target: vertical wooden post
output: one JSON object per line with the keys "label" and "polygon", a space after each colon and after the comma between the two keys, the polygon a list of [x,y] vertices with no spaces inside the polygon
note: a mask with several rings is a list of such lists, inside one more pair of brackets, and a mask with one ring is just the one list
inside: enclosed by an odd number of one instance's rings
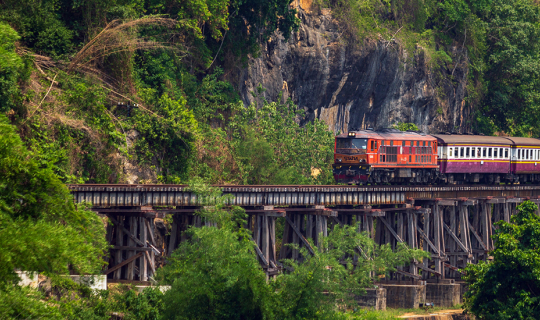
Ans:
{"label": "vertical wooden post", "polygon": [[383,243],[382,237],[383,238],[384,225],[380,219],[376,218],[375,235],[375,243],[378,245],[382,245]]}
{"label": "vertical wooden post", "polygon": [[[416,226],[415,217],[414,217],[416,213],[414,213],[410,210],[406,210],[407,218],[407,223],[408,231],[407,229],[408,237],[408,244],[411,249],[417,249],[416,240]],[[418,274],[417,266],[416,265],[416,261],[414,261],[410,264],[409,268],[409,272],[414,275]]]}
{"label": "vertical wooden post", "polygon": [[[490,249],[489,240],[489,236],[490,232],[489,231],[490,225],[490,221],[488,221],[488,208],[489,204],[488,204],[484,201],[482,201],[481,215],[482,235],[482,239],[488,250]],[[487,254],[488,253],[484,254],[484,260],[488,259],[487,258]]]}
{"label": "vertical wooden post", "polygon": [[323,232],[323,236],[326,237],[328,236],[328,224],[327,226],[328,220],[326,216],[321,216],[322,222]]}
{"label": "vertical wooden post", "polygon": [[310,238],[313,239],[313,217],[315,217],[311,214],[306,214],[306,238]]}
{"label": "vertical wooden post", "polygon": [[[139,259],[139,279],[142,281],[146,281],[148,280],[147,271],[147,264],[148,262],[145,254]],[[140,216],[139,221],[140,236],[139,238],[144,245],[144,247],[148,247],[147,242],[147,230],[145,220],[147,218],[141,217]]]}
{"label": "vertical wooden post", "polygon": [[321,242],[321,238],[323,235],[323,231],[322,220],[320,215],[316,215],[315,217],[316,223],[315,233],[317,246],[320,248],[322,243]]}
{"label": "vertical wooden post", "polygon": [[261,250],[267,262],[268,260],[269,262],[269,256],[270,248],[269,250],[270,244],[269,229],[269,225],[268,221],[269,217],[268,218],[266,214],[264,214],[260,217],[262,221],[262,229]]}
{"label": "vertical wooden post", "polygon": [[[469,238],[468,217],[467,216],[467,206],[463,205],[463,204],[462,200],[458,204],[459,215],[460,229],[460,239],[461,241],[468,250],[468,253],[471,253],[472,251]],[[469,256],[464,256],[463,259],[463,263],[462,267],[465,268],[466,266],[470,261],[468,257]]]}
{"label": "vertical wooden post", "polygon": [[173,214],[173,222],[170,236],[169,243],[167,250],[167,254],[169,257],[174,250],[176,245],[177,231],[177,215]]}
{"label": "vertical wooden post", "polygon": [[286,259],[288,255],[288,251],[291,249],[286,245],[289,243],[290,233],[291,226],[285,221],[284,226],[284,230],[280,252],[279,259]]}
{"label": "vertical wooden post", "polygon": [[439,252],[438,256],[433,259],[435,264],[435,271],[441,273],[441,277],[444,278],[444,273],[442,269],[441,262],[441,240],[442,236],[441,231],[441,220],[440,209],[438,204],[433,204],[433,222],[434,246]]}
{"label": "vertical wooden post", "polygon": [[509,223],[510,221],[510,203],[506,203],[506,201],[503,206],[504,206],[504,221]]}
{"label": "vertical wooden post", "polygon": [[[134,280],[135,262],[136,261],[133,261],[128,264],[127,271],[127,280]],[[129,229],[131,234],[133,235],[137,235],[137,218],[135,217],[129,217],[130,228]],[[134,247],[135,243],[132,239],[132,238],[128,236],[128,246],[130,247]],[[128,258],[132,257],[136,253],[133,251],[128,251]]]}
{"label": "vertical wooden post", "polygon": [[[117,219],[118,225],[115,226],[116,236],[116,245],[119,246],[124,246],[124,234],[122,228],[122,227],[124,223],[124,217],[122,216],[117,216]],[[115,263],[118,264],[122,262],[123,260],[123,255],[122,257],[123,251],[121,250],[116,250],[115,257]],[[113,278],[116,280],[120,280],[122,268],[120,268],[115,271],[114,270]]]}
{"label": "vertical wooden post", "polygon": [[[424,232],[429,239],[430,235],[430,221],[431,213],[425,212],[424,215]],[[424,250],[429,253],[431,253],[430,248],[425,238],[423,242]],[[423,275],[423,279],[428,279],[429,277],[430,276],[428,272],[423,271],[422,273]],[[424,259],[424,267],[427,268],[429,267],[429,259]]]}
{"label": "vertical wooden post", "polygon": [[274,217],[269,217],[269,227],[270,247],[270,260],[276,262],[276,243],[275,230],[275,226],[276,218]]}
{"label": "vertical wooden post", "polygon": [[[291,219],[296,226],[296,227],[300,229],[300,214],[294,214],[293,219]],[[300,240],[296,232],[293,232],[293,243],[299,247],[300,247]],[[293,249],[292,254],[292,259],[297,260],[298,260],[299,256],[299,250],[297,249]]]}
{"label": "vertical wooden post", "polygon": [[368,216],[367,217],[367,229],[369,234],[372,239],[375,239],[374,225],[373,217],[370,215]]}
{"label": "vertical wooden post", "polygon": [[[458,233],[458,215],[456,212],[456,207],[452,206],[450,210],[450,229],[457,237]],[[454,253],[458,251],[458,246],[456,242],[450,237],[449,240],[450,241],[449,246],[450,251]],[[457,255],[452,255],[450,258],[450,262],[452,266],[457,266],[457,263],[458,259]],[[457,276],[454,270],[449,270],[449,274],[452,278]]]}
{"label": "vertical wooden post", "polygon": [[[151,241],[156,247],[156,240],[155,235],[156,233],[154,219],[150,219],[150,227],[149,225],[150,231]],[[150,253],[150,260],[151,258],[150,264],[155,267],[150,269],[152,270],[156,270],[155,261],[155,255],[154,250],[151,250]],[[151,271],[150,270],[149,277],[153,277],[154,275],[155,274]],[[185,214],[183,217],[186,218]],[[181,234],[184,235],[184,233]]]}

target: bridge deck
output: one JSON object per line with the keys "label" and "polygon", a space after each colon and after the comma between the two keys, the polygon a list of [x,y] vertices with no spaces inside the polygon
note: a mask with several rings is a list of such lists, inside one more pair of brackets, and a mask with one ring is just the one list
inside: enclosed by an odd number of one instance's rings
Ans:
{"label": "bridge deck", "polygon": [[[506,197],[537,198],[540,194],[540,186],[536,185],[454,186],[361,186],[357,187],[347,186],[304,186],[300,185],[280,186],[241,186],[223,185],[218,186],[224,194],[230,194],[234,197],[230,200],[230,205],[249,206],[262,206],[266,205],[283,206],[331,205],[364,205],[403,204],[409,199],[431,199],[444,198],[448,199],[490,197]],[[190,191],[189,187],[184,185],[68,185],[77,202],[88,202],[100,207],[159,206],[195,206],[201,203],[196,194]]]}

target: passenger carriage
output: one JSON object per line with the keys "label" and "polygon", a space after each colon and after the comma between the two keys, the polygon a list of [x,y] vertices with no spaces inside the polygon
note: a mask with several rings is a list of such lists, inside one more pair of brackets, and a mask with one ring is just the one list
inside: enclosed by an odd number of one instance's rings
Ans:
{"label": "passenger carriage", "polygon": [[434,135],[438,142],[438,163],[440,167],[441,177],[449,183],[454,183],[458,181],[472,183],[482,182],[489,183],[498,183],[502,180],[512,180],[510,161],[511,149],[513,142],[505,137],[500,137],[473,135]]}
{"label": "passenger carriage", "polygon": [[513,143],[511,154],[512,154],[511,163],[511,171],[514,175],[514,182],[535,182],[540,181],[540,140],[534,138],[512,137],[506,137]]}

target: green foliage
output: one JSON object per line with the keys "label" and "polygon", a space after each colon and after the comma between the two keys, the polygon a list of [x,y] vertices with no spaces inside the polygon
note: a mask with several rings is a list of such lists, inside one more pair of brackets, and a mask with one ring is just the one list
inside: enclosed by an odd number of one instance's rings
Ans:
{"label": "green foliage", "polygon": [[231,0],[229,8],[230,12],[230,25],[231,31],[227,43],[227,48],[233,52],[236,56],[242,57],[245,63],[248,54],[258,55],[260,43],[265,43],[276,30],[287,41],[291,32],[298,29],[300,21],[296,16],[297,12],[290,5],[293,0],[270,0],[266,1],[250,0]]}
{"label": "green foliage", "polygon": [[7,22],[18,30],[24,42],[29,46],[34,47],[37,52],[56,57],[69,53],[72,49],[72,40],[74,32],[67,27],[60,17],[60,13],[64,4],[58,0],[52,0],[38,1],[32,0],[28,1],[8,0],[1,3],[0,8],[0,19]]}
{"label": "green foliage", "polygon": [[20,90],[18,84],[19,80],[23,74],[24,70],[24,64],[23,60],[15,51],[15,42],[20,39],[20,35],[7,24],[0,22],[0,112],[6,112],[13,108],[20,97]]}
{"label": "green foliage", "polygon": [[[394,253],[390,245],[379,246],[368,236],[364,233],[359,233],[356,225],[342,226],[335,226],[318,248],[311,244],[315,248],[313,256],[304,248],[300,249],[304,260],[300,263],[293,260],[288,260],[283,263],[294,271],[279,276],[271,284],[276,294],[279,307],[275,309],[279,319],[336,319],[336,307],[342,312],[355,306],[354,296],[365,294],[365,288],[373,287],[373,274],[385,274],[396,269],[392,266],[403,265],[414,259],[420,260],[428,255],[420,250],[410,250],[403,244],[398,245]],[[358,263],[354,267],[352,257],[358,255]],[[337,307],[335,301],[341,301]]]}
{"label": "green foliage", "polygon": [[44,298],[42,294],[38,291],[28,287],[10,286],[0,290],[0,319],[62,319],[59,310],[44,303],[40,300]]}
{"label": "green foliage", "polygon": [[[330,163],[333,156],[333,134],[322,120],[317,120],[302,127],[297,122],[303,115],[303,111],[298,109],[289,99],[286,103],[270,102],[263,100],[262,106],[252,105],[239,111],[231,121],[230,126],[232,130],[233,144],[237,149],[240,160],[239,165],[240,177],[245,184],[297,184],[326,183],[332,179]],[[315,176],[314,171],[320,173]],[[272,156],[268,150],[272,150]]]}
{"label": "green foliage", "polygon": [[122,287],[118,289],[93,291],[83,286],[69,283],[64,281],[64,283],[55,285],[53,289],[57,292],[58,302],[58,310],[63,319],[85,319],[106,320],[110,319],[113,313],[122,314],[124,319],[131,320],[160,320],[163,309],[163,294],[159,288],[155,287],[147,287],[140,294],[132,288]]}
{"label": "green foliage", "polygon": [[498,227],[493,237],[495,249],[491,254],[494,258],[490,264],[482,261],[478,264],[467,265],[465,279],[469,285],[469,289],[465,295],[465,308],[481,319],[536,319],[540,317],[540,310],[538,310],[539,298],[537,294],[540,289],[539,275],[540,271],[540,255],[538,251],[540,244],[540,218],[536,215],[537,205],[529,201],[527,201],[518,206],[518,214],[511,216],[511,223],[501,221],[497,223]]}
{"label": "green foliage", "polygon": [[154,90],[148,89],[145,91],[147,98],[145,100],[155,106],[157,113],[150,113],[146,111],[137,110],[132,120],[136,129],[141,135],[136,141],[135,150],[141,164],[147,163],[155,165],[160,176],[160,180],[164,182],[178,182],[181,177],[185,177],[188,161],[192,151],[193,135],[197,132],[198,124],[194,117],[193,112],[186,107],[186,100],[181,97],[177,100],[171,99],[167,94],[157,97]]}
{"label": "green foliage", "polygon": [[42,273],[54,277],[60,274],[68,274],[72,270],[81,274],[90,273],[99,273],[104,263],[102,258],[107,247],[102,220],[94,212],[75,206],[67,188],[58,178],[50,168],[40,165],[32,153],[28,151],[17,134],[4,115],[0,115],[0,262],[0,317],[5,318],[40,318],[46,314],[52,318],[60,318],[57,311],[40,302],[41,294],[31,289],[19,288],[16,284],[18,280],[15,269]]}
{"label": "green foliage", "polygon": [[416,124],[412,123],[406,123],[398,122],[398,123],[393,125],[392,128],[402,131],[418,131],[419,129]]}
{"label": "green foliage", "polygon": [[39,164],[25,148],[20,138],[4,116],[0,116],[0,258],[0,286],[15,279],[14,269],[44,272],[50,274],[68,272],[68,266],[81,273],[98,272],[103,264],[101,257],[106,247],[102,220],[92,212],[83,208],[77,208],[70,199],[69,191],[49,168],[42,168]]}
{"label": "green foliage", "polygon": [[516,0],[508,1],[494,0],[492,6],[483,12],[482,17],[486,22],[486,40],[489,50],[486,56],[486,68],[487,90],[482,110],[482,116],[491,119],[496,128],[513,135],[524,136],[540,134],[538,111],[540,103],[540,26],[537,22],[540,18],[540,7],[532,1],[524,0]]}
{"label": "green foliage", "polygon": [[[250,232],[244,228],[247,216],[243,209],[235,207],[225,210],[226,198],[221,196],[219,190],[207,187],[197,181],[189,187],[197,193],[202,205],[214,204],[198,214],[208,223],[215,223],[215,227],[190,228],[186,233],[189,240],[181,243],[158,275],[163,282],[172,285],[172,289],[166,292],[164,298],[165,306],[164,317],[174,319],[333,319],[346,318],[343,312],[353,304],[354,294],[363,294],[365,288],[372,286],[373,281],[372,274],[384,274],[393,270],[392,266],[405,264],[413,259],[422,259],[427,254],[420,250],[410,250],[401,244],[394,253],[390,246],[377,246],[371,238],[357,231],[357,226],[336,227],[318,248],[311,244],[314,249],[314,256],[304,248],[300,249],[304,260],[300,262],[290,260],[284,261],[285,271],[267,282],[257,260]],[[351,257],[358,254],[357,247],[362,247],[365,257],[360,255],[357,267],[353,266]]]}
{"label": "green foliage", "polygon": [[199,213],[204,220],[215,222],[218,227],[191,228],[186,232],[191,241],[183,241],[170,257],[166,266],[158,271],[158,278],[163,280],[163,283],[169,284],[173,287],[165,293],[164,299],[165,305],[164,318],[171,319],[261,319],[271,311],[267,299],[271,293],[266,284],[266,278],[256,258],[251,237],[244,227],[247,216],[242,208],[235,207],[229,212],[222,209],[228,197],[222,197],[218,189],[210,189],[199,181],[195,180],[189,187],[197,193],[203,204],[217,204],[213,209],[208,209]]}

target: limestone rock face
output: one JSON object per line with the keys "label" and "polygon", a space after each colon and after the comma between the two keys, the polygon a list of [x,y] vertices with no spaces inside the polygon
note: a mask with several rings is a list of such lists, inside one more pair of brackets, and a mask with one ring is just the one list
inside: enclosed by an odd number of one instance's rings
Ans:
{"label": "limestone rock face", "polygon": [[334,132],[366,128],[370,127],[376,129],[389,127],[398,122],[414,122],[423,132],[434,133],[444,131],[469,132],[471,110],[465,104],[467,77],[467,53],[458,46],[448,49],[453,62],[448,64],[443,63],[434,70],[428,68],[427,58],[421,47],[409,53],[396,41],[366,40],[361,43],[346,42],[343,36],[343,31],[328,9],[311,10],[309,1],[293,1],[298,7],[301,26],[287,41],[277,35],[265,44],[259,57],[251,60],[248,67],[239,74],[237,85],[245,105],[255,100],[251,94],[260,85],[267,90],[262,94],[268,101],[276,101],[282,93],[282,99],[291,98],[298,107],[306,110],[306,116],[301,122],[311,121],[316,118],[324,120]]}

